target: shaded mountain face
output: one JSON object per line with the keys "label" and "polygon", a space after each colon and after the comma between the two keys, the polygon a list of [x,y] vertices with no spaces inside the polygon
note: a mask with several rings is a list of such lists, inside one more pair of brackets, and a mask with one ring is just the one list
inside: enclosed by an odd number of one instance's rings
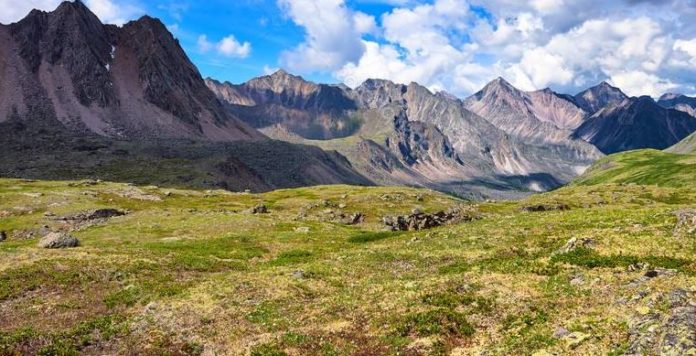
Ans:
{"label": "shaded mountain face", "polygon": [[677,110],[685,112],[692,116],[696,117],[696,98],[690,97],[680,94],[673,94],[672,93],[663,95],[658,101],[658,104],[663,107]]}
{"label": "shaded mountain face", "polygon": [[590,88],[577,94],[574,98],[577,105],[591,115],[606,107],[617,105],[621,103],[628,98],[620,89],[612,86],[605,82],[603,82],[598,85]]}
{"label": "shaded mountain face", "polygon": [[348,136],[356,131],[358,123],[349,113],[358,109],[355,102],[347,96],[343,88],[337,86],[316,84],[304,80],[300,77],[291,75],[281,70],[272,75],[256,78],[241,85],[234,85],[230,83],[221,83],[212,79],[207,79],[206,84],[219,98],[227,104],[230,111],[240,117],[253,127],[260,128],[277,125],[304,138],[311,139],[329,139]]}
{"label": "shaded mountain face", "polygon": [[10,118],[40,122],[52,127],[56,120],[73,132],[92,132],[103,136],[121,138],[196,138],[220,141],[247,139],[263,139],[262,135],[233,116],[206,86],[203,80],[178,43],[159,20],[148,17],[127,24],[121,28],[104,24],[80,2],[64,2],[53,12],[33,11],[20,22],[0,27],[0,75],[3,79],[0,89],[0,122]]}
{"label": "shaded mountain face", "polygon": [[583,139],[595,145],[603,152],[607,154],[636,149],[650,148],[657,149],[665,149],[675,144],[696,131],[696,119],[688,114],[674,109],[667,109],[657,104],[652,98],[646,96],[637,98],[626,99],[621,104],[604,108],[590,118],[576,130],[575,136]]}

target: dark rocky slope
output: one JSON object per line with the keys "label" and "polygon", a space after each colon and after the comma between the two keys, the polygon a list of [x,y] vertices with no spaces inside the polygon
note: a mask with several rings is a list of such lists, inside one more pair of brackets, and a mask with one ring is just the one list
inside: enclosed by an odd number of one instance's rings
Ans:
{"label": "dark rocky slope", "polygon": [[664,149],[672,146],[696,131],[696,119],[688,114],[677,110],[664,108],[657,104],[651,97],[645,97],[626,99],[620,104],[602,109],[590,118],[575,131],[575,136],[583,139],[595,145],[603,152],[607,154],[630,150],[647,148]]}
{"label": "dark rocky slope", "polygon": [[7,26],[0,24],[0,73],[3,80],[0,109],[0,121],[4,121],[13,115],[24,120],[56,120],[73,132],[92,132],[106,137],[125,138],[197,138],[220,141],[247,139],[263,139],[262,135],[230,114],[206,86],[199,73],[174,38],[160,21],[149,17],[144,17],[120,28],[103,24],[82,2],[64,2],[53,12],[32,11],[25,19]]}

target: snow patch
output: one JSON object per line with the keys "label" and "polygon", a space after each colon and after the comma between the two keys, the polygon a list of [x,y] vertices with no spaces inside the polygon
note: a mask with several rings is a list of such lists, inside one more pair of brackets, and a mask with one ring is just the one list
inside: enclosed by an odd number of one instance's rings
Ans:
{"label": "snow patch", "polygon": [[116,47],[112,45],[111,47],[111,51],[110,53],[112,60],[115,59]]}
{"label": "snow patch", "polygon": [[538,182],[531,182],[528,187],[531,191],[538,192],[543,192],[544,190]]}

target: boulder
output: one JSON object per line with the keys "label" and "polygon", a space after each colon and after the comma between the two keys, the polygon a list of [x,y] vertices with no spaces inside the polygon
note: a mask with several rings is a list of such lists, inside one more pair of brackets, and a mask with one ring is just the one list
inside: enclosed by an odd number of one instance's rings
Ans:
{"label": "boulder", "polygon": [[414,211],[409,215],[392,217],[390,216],[383,218],[383,223],[392,231],[412,231],[423,230],[432,228],[455,222],[466,222],[474,220],[473,216],[465,213],[457,209],[452,209],[446,212],[441,211],[434,214],[427,214],[422,212],[418,209],[414,209]]}
{"label": "boulder", "polygon": [[0,231],[0,242],[2,242],[6,240],[7,240],[7,233],[4,231]]}
{"label": "boulder", "polygon": [[359,213],[355,213],[343,218],[343,223],[347,225],[355,225],[360,224],[364,222],[365,216],[363,213],[357,212]]}
{"label": "boulder", "polygon": [[95,220],[104,220],[115,217],[123,216],[128,214],[128,212],[115,209],[111,208],[107,208],[103,209],[98,209],[80,213],[73,215],[61,217],[57,220],[81,222]]}
{"label": "boulder", "polygon": [[566,204],[541,204],[537,205],[526,206],[522,207],[522,211],[529,212],[536,212],[559,211],[565,211],[570,210],[570,206]]}
{"label": "boulder", "polygon": [[260,204],[251,209],[251,213],[254,214],[265,214],[269,213],[269,212],[268,208],[264,205],[262,204]]}
{"label": "boulder", "polygon": [[57,232],[53,232],[43,237],[39,242],[38,246],[42,248],[52,249],[73,248],[79,246],[79,240],[73,236],[63,233]]}

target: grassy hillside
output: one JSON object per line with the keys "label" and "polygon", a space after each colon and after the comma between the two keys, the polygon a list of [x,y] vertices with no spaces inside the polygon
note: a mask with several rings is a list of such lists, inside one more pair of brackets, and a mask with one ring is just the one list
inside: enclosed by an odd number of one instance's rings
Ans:
{"label": "grassy hillside", "polygon": [[654,185],[665,187],[696,187],[696,155],[683,155],[653,150],[640,150],[621,153],[605,157],[596,163],[582,176],[575,181],[573,185],[594,185],[608,183]]}
{"label": "grassy hillside", "polygon": [[[575,186],[516,202],[473,205],[430,191],[401,188],[363,188],[337,186],[281,190],[259,195],[252,194],[141,187],[113,183],[28,181],[0,179],[0,229],[10,236],[0,244],[0,353],[181,354],[224,353],[261,355],[424,354],[471,354],[486,350],[493,354],[549,352],[585,354],[619,353],[646,342],[642,317],[674,313],[665,298],[681,288],[689,292],[696,283],[696,246],[688,236],[674,235],[675,211],[696,203],[696,189],[630,185]],[[407,213],[416,207],[429,212],[460,205],[481,218],[473,222],[414,232],[383,232],[381,216]],[[42,250],[28,232],[40,232],[45,224],[50,229],[68,229],[81,240],[81,247],[64,250]],[[129,210],[129,215],[70,226],[56,218],[98,208]],[[356,226],[345,225],[330,217],[340,213],[364,212],[366,221]],[[591,245],[565,253],[559,250],[572,238],[592,238]],[[246,211],[261,202],[268,206],[270,214],[252,215]],[[540,205],[564,209],[528,213],[521,208]],[[655,339],[671,326],[657,323]]]}
{"label": "grassy hillside", "polygon": [[667,150],[668,152],[682,154],[696,153],[696,133],[694,133],[677,144]]}

